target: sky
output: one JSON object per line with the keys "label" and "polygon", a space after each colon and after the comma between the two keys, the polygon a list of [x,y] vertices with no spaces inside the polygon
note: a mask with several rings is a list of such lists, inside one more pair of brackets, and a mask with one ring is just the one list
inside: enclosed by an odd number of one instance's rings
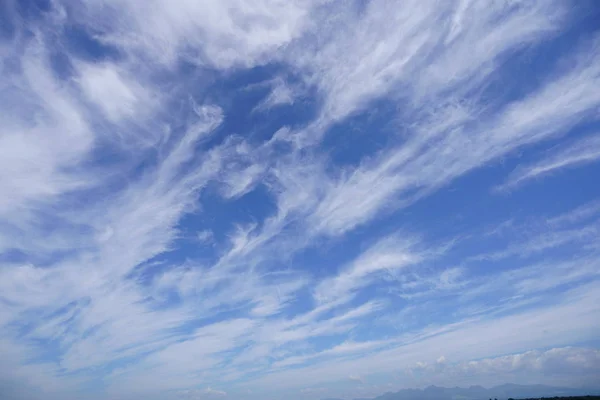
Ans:
{"label": "sky", "polygon": [[0,395],[5,400],[105,400],[304,399],[369,397],[393,390],[431,385],[462,386],[512,383],[591,387],[600,373],[600,5],[596,1],[243,0],[2,0],[0,4]]}

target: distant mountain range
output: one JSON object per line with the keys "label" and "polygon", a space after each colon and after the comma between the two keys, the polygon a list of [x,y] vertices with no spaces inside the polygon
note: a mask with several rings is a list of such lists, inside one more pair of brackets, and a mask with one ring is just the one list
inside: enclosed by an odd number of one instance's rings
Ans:
{"label": "distant mountain range", "polygon": [[[467,388],[453,387],[455,388],[447,388],[435,386],[430,386],[424,389],[404,389],[394,393],[389,392],[372,399],[353,399],[356,400],[486,400],[490,399],[505,400],[512,398],[517,399],[547,397],[562,396],[596,395],[600,394],[600,389],[593,390],[589,389],[562,388],[543,385],[527,385],[506,384],[489,388],[485,388],[481,386],[471,386]],[[341,400],[339,399],[321,399],[324,400]]]}

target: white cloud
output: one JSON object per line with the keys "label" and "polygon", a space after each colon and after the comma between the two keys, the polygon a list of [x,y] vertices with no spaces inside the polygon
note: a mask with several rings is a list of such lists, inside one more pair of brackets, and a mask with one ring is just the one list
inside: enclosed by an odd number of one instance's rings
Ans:
{"label": "white cloud", "polygon": [[[278,106],[293,104],[300,95],[303,90],[297,85],[293,85],[286,81],[284,77],[279,76],[266,83],[270,88],[270,91],[267,97],[256,106],[255,110],[260,111],[266,111]],[[261,86],[265,86],[264,82]]]}
{"label": "white cloud", "polygon": [[[474,2],[444,3],[433,1],[405,3],[399,8],[393,0],[380,3],[368,3],[363,10],[348,9],[338,12],[334,18],[324,10],[323,14],[317,14],[320,40],[316,42],[299,40],[297,47],[292,46],[289,58],[293,64],[299,65],[307,71],[309,82],[316,82],[325,95],[326,101],[322,111],[324,119],[338,120],[364,107],[377,97],[390,93],[394,98],[405,98],[417,108],[426,107],[429,100],[450,89],[467,90],[495,71],[497,59],[512,50],[544,39],[559,29],[564,9],[539,2],[528,4],[514,3],[510,6],[502,3],[486,6]],[[306,47],[313,51],[306,53]]]}
{"label": "white cloud", "polygon": [[594,241],[598,233],[598,222],[586,224],[575,229],[549,230],[545,232],[525,238],[520,242],[512,244],[505,249],[500,251],[472,257],[475,260],[499,260],[514,256],[526,258],[536,254],[539,254],[552,249],[575,243],[586,243]]}
{"label": "white cloud", "polygon": [[227,396],[226,392],[221,390],[213,389],[210,386],[205,389],[201,390],[183,390],[178,393],[181,398],[188,399],[200,399],[217,398],[221,398]]}
{"label": "white cloud", "polygon": [[226,396],[227,394],[225,391],[213,389],[209,387],[210,388],[205,389],[204,393],[215,396]]}
{"label": "white cloud", "polygon": [[560,384],[565,375],[577,375],[581,378],[580,382],[590,382],[590,377],[597,373],[600,366],[600,353],[597,349],[570,347],[562,347],[545,350],[535,350],[498,357],[452,363],[447,363],[440,367],[439,362],[437,366],[421,363],[410,370],[419,374],[423,378],[441,383],[464,382],[483,376],[487,379],[494,376],[498,377],[489,384],[497,384],[509,380],[513,382],[520,381],[518,376],[525,374],[534,374],[546,377],[545,383],[556,385]]}
{"label": "white cloud", "polygon": [[97,34],[101,40],[121,47],[131,52],[142,52],[144,57],[154,62],[158,62],[173,65],[182,57],[200,64],[213,65],[220,68],[226,68],[240,65],[249,67],[264,62],[278,49],[298,37],[309,22],[306,19],[312,6],[311,2],[283,2],[276,0],[268,0],[250,3],[238,0],[225,1],[213,1],[200,5],[193,1],[183,0],[168,4],[158,1],[153,1],[143,10],[138,7],[136,1],[118,0],[107,0],[102,2],[88,1],[83,21],[100,31]]}
{"label": "white cloud", "polygon": [[202,243],[209,243],[213,240],[214,236],[211,230],[203,230],[198,232],[196,236],[199,242]]}
{"label": "white cloud", "polygon": [[342,357],[348,355],[364,353],[388,345],[393,341],[371,341],[367,342],[345,342],[328,349],[322,351],[301,356],[294,356],[282,359],[272,364],[276,368],[294,365],[303,364],[314,359],[319,358],[319,359],[327,357]]}
{"label": "white cloud", "polygon": [[325,388],[321,388],[318,387],[314,388],[304,388],[300,390],[301,393],[306,394],[321,394],[327,392],[327,389]]}
{"label": "white cloud", "polygon": [[501,191],[520,186],[528,181],[541,178],[545,176],[567,168],[573,168],[588,163],[594,162],[600,158],[600,136],[596,135],[582,139],[568,146],[554,150],[548,157],[531,164],[518,167],[508,178],[506,182],[496,188]]}
{"label": "white cloud", "polygon": [[[82,87],[83,91],[90,101],[96,103],[111,121],[116,122],[125,117],[133,118],[138,111],[140,107],[149,106],[150,93],[146,93],[144,88],[131,79],[125,77],[123,72],[118,70],[115,66],[108,64],[101,65],[91,64],[80,64],[79,69],[80,73],[79,82]],[[151,110],[143,110],[147,112]]]}
{"label": "white cloud", "polygon": [[[56,201],[61,195],[93,184],[92,177],[78,172],[76,167],[88,154],[92,147],[94,138],[85,119],[82,109],[70,95],[68,89],[58,83],[49,71],[46,52],[43,44],[36,41],[26,48],[20,61],[22,65],[22,74],[4,73],[0,85],[5,91],[0,101],[2,105],[0,115],[1,126],[0,145],[0,190],[3,194],[0,203],[0,214],[4,220],[20,226],[27,226],[32,214],[46,203]],[[39,116],[32,120],[28,117],[33,112]],[[70,143],[66,148],[60,143]]]}
{"label": "white cloud", "polygon": [[423,256],[411,250],[413,244],[409,241],[405,241],[397,237],[388,237],[381,240],[372,246],[362,254],[347,267],[342,270],[337,276],[323,280],[316,289],[315,296],[319,301],[327,301],[341,297],[346,295],[361,287],[367,286],[373,278],[373,275],[381,272],[390,271],[419,263],[423,258]]}
{"label": "white cloud", "polygon": [[547,223],[551,226],[569,225],[580,222],[583,220],[589,219],[594,216],[600,214],[600,201],[593,201],[584,204],[580,206],[561,215],[556,216],[548,219]]}
{"label": "white cloud", "polygon": [[295,385],[301,376],[303,384],[318,385],[322,382],[341,380],[350,375],[368,375],[412,367],[424,359],[436,360],[440,348],[445,349],[445,357],[455,363],[476,359],[487,358],[497,354],[519,353],[534,348],[552,347],[556,343],[574,343],[589,340],[594,336],[599,315],[596,304],[598,284],[595,282],[571,291],[557,303],[549,306],[538,308],[491,319],[466,320],[464,324],[458,324],[440,332],[429,335],[403,338],[404,344],[350,360],[335,360],[292,370],[273,373],[255,380],[251,386],[263,387],[267,385],[274,390],[283,386]]}
{"label": "white cloud", "polygon": [[437,113],[421,127],[417,126],[400,148],[391,148],[372,160],[366,160],[350,173],[343,174],[339,180],[331,182],[330,187],[311,220],[320,232],[337,236],[371,220],[387,210],[405,206],[470,171],[524,146],[564,134],[570,128],[588,118],[594,118],[594,110],[600,103],[600,95],[591,89],[600,80],[600,76],[597,46],[593,44],[578,50],[571,56],[576,60],[569,69],[546,80],[537,93],[509,104],[490,119],[482,118],[478,123],[468,124],[469,115],[480,111],[468,111],[464,113]]}

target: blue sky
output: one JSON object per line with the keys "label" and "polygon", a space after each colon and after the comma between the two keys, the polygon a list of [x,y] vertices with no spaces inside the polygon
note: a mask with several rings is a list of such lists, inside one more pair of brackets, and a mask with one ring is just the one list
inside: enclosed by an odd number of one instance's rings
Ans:
{"label": "blue sky", "polygon": [[0,4],[0,392],[2,399],[307,399],[372,396],[406,387],[492,385],[508,382],[590,387],[600,372],[600,163],[600,7],[593,1],[390,1],[264,0],[174,1],[96,0],[74,1],[8,0]]}

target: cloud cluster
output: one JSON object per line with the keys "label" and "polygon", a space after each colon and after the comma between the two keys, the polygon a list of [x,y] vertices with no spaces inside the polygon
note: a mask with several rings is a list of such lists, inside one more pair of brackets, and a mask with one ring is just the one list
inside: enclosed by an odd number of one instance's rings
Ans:
{"label": "cloud cluster", "polygon": [[554,150],[548,157],[531,164],[523,166],[515,170],[509,177],[505,183],[497,188],[497,190],[505,190],[520,185],[529,180],[538,179],[544,176],[560,170],[576,167],[576,166],[595,162],[600,156],[600,137],[595,135],[584,138],[566,147]]}
{"label": "cloud cluster", "polygon": [[544,382],[550,384],[561,384],[565,369],[569,370],[572,375],[579,377],[579,383],[590,383],[600,367],[600,354],[597,349],[568,347],[561,347],[543,351],[535,350],[498,357],[454,363],[439,359],[434,363],[418,362],[416,367],[409,369],[410,374],[426,376],[428,380],[434,380],[439,381],[442,377],[444,382],[465,382],[469,379],[477,379],[477,377],[496,377],[492,384],[500,382],[504,379],[510,379],[517,382],[522,380],[519,376],[534,374],[545,377]]}

